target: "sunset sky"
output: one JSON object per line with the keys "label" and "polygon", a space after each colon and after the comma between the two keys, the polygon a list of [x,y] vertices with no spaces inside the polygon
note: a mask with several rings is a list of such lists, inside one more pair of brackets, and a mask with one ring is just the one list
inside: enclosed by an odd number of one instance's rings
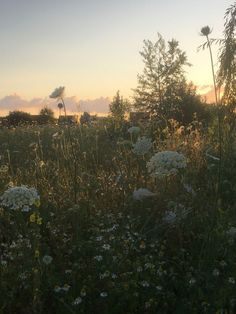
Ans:
{"label": "sunset sky", "polygon": [[[66,86],[66,94],[72,100],[98,100],[103,97],[101,101],[113,96],[118,88],[125,97],[132,96],[132,90],[137,84],[137,73],[141,73],[143,66],[139,52],[142,48],[144,39],[155,40],[159,31],[167,41],[173,37],[180,42],[180,47],[186,51],[189,61],[193,66],[188,69],[188,78],[199,86],[212,85],[211,72],[208,51],[197,52],[197,47],[205,41],[199,34],[201,27],[207,25],[213,28],[212,38],[222,37],[225,10],[235,1],[231,0],[121,0],[117,1],[109,0],[0,0],[0,104],[0,111],[3,112],[14,107],[10,99],[23,101],[22,108],[36,108],[41,101],[48,102],[48,96],[54,88],[61,85]],[[97,111],[102,111],[97,101]]]}

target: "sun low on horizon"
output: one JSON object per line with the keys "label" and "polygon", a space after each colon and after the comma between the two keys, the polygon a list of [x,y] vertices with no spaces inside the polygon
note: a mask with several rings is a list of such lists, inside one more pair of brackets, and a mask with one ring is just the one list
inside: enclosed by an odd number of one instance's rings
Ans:
{"label": "sun low on horizon", "polygon": [[[118,89],[124,97],[129,98],[133,96],[133,90],[137,85],[137,74],[142,73],[143,63],[140,55],[143,45],[143,40],[148,39],[155,41],[159,32],[167,42],[173,38],[179,41],[180,48],[186,52],[191,67],[186,68],[186,77],[198,87],[198,91],[203,94],[210,92],[212,85],[212,78],[208,52],[196,50],[205,41],[199,34],[202,26],[209,25],[213,28],[212,35],[215,39],[222,37],[225,10],[232,2],[227,0],[187,1],[168,0],[164,2],[157,1],[125,0],[118,1],[98,0],[43,1],[27,0],[0,0],[0,22],[1,52],[0,65],[1,69],[0,84],[0,111],[1,115],[14,108],[36,112],[41,104],[49,104],[49,95],[54,88],[61,85],[66,87],[66,96],[70,99],[75,109],[78,101],[93,103],[93,110],[100,112],[106,111],[109,101],[115,94]],[[214,61],[217,69],[217,47],[213,47]]]}

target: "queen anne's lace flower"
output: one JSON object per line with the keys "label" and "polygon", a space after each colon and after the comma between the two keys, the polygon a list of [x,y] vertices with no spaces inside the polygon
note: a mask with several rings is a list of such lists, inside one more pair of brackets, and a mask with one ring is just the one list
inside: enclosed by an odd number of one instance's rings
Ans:
{"label": "queen anne's lace flower", "polygon": [[133,199],[137,201],[140,201],[149,197],[151,197],[155,195],[154,193],[145,188],[139,188],[138,190],[134,190],[133,195]]}
{"label": "queen anne's lace flower", "polygon": [[165,223],[171,224],[175,223],[177,216],[175,212],[171,211],[166,211],[164,215],[163,220]]}
{"label": "queen anne's lace flower", "polygon": [[42,260],[44,264],[48,265],[52,262],[53,258],[51,256],[47,255],[45,255]]}
{"label": "queen anne's lace flower", "polygon": [[139,155],[143,155],[147,153],[151,148],[152,147],[152,143],[150,138],[142,137],[140,137],[134,145],[133,143],[133,150],[132,150],[135,154]]}
{"label": "queen anne's lace flower", "polygon": [[164,152],[159,152],[154,155],[147,164],[147,167],[150,174],[154,177],[160,177],[167,176],[178,173],[178,170],[181,169],[186,168],[187,163],[184,155],[180,153],[173,151],[162,151]]}
{"label": "queen anne's lace flower", "polygon": [[48,97],[55,99],[62,98],[64,95],[65,87],[63,86],[61,86],[57,88],[51,93],[52,94]]}
{"label": "queen anne's lace flower", "polygon": [[31,208],[34,205],[38,206],[39,205],[40,197],[36,189],[34,188],[30,188],[26,186],[22,185],[22,186],[11,187],[6,190],[0,198],[0,202],[2,206],[11,209],[15,210],[19,209],[22,211],[28,212]]}

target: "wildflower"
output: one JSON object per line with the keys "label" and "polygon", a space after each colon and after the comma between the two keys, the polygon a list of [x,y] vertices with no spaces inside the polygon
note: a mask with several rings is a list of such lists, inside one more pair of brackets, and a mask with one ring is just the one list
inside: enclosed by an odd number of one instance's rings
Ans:
{"label": "wildflower", "polygon": [[201,32],[200,35],[203,36],[208,36],[212,31],[209,26],[206,26],[201,28]]}
{"label": "wildflower", "polygon": [[38,258],[40,254],[39,250],[35,250],[35,258]]}
{"label": "wildflower", "polygon": [[36,213],[34,213],[30,215],[29,220],[31,223],[37,222],[36,221]]}
{"label": "wildflower", "polygon": [[65,274],[71,274],[72,272],[72,270],[70,269],[66,269],[65,272]]}
{"label": "wildflower", "polygon": [[133,126],[128,129],[128,133],[133,134],[138,134],[140,132],[140,128],[135,126]]}
{"label": "wildflower", "polygon": [[163,151],[155,154],[150,160],[147,164],[147,167],[150,174],[154,177],[160,177],[169,176],[178,173],[178,170],[181,169],[186,168],[187,163],[184,155],[180,153],[173,151]]}
{"label": "wildflower", "polygon": [[42,160],[40,160],[38,164],[41,169],[43,166],[45,166],[45,162]]}
{"label": "wildflower", "polygon": [[226,267],[227,265],[227,263],[223,260],[221,261],[219,262],[221,263],[219,263],[221,267]]}
{"label": "wildflower", "polygon": [[162,220],[165,222],[169,224],[173,224],[176,220],[177,216],[175,212],[171,211],[166,211],[164,216]]}
{"label": "wildflower", "polygon": [[103,257],[100,255],[96,256],[93,258],[99,262],[103,260]]}
{"label": "wildflower", "polygon": [[3,173],[4,174],[8,172],[9,167],[7,165],[4,165],[0,166],[0,173]]}
{"label": "wildflower", "polygon": [[142,272],[143,270],[144,269],[140,266],[137,267],[137,272]]}
{"label": "wildflower", "polygon": [[6,267],[7,265],[7,261],[3,260],[1,260],[1,266],[2,266]]}
{"label": "wildflower", "polygon": [[220,271],[219,270],[215,268],[212,273],[214,275],[212,276],[218,277],[220,273]]}
{"label": "wildflower", "polygon": [[140,137],[134,145],[133,143],[133,150],[131,151],[137,155],[143,155],[147,153],[151,149],[152,145],[151,139],[149,138],[144,137]]}
{"label": "wildflower", "polygon": [[62,288],[57,285],[57,286],[54,287],[54,291],[57,293],[60,292]]}
{"label": "wildflower", "polygon": [[133,199],[137,201],[142,201],[144,199],[151,197],[155,195],[154,193],[145,188],[139,188],[138,190],[134,190],[133,195]]}
{"label": "wildflower", "polygon": [[64,95],[65,87],[61,86],[57,88],[51,93],[52,94],[48,97],[55,99],[62,98]]}
{"label": "wildflower", "polygon": [[66,284],[60,289],[66,292],[68,292],[70,288],[70,285]]}
{"label": "wildflower", "polygon": [[85,297],[86,296],[86,292],[84,288],[83,288],[80,293],[81,297]]}
{"label": "wildflower", "polygon": [[105,250],[110,250],[110,246],[111,247],[109,244],[105,244],[101,247]]}
{"label": "wildflower", "polygon": [[80,305],[78,304],[82,303],[82,298],[81,297],[77,297],[72,303],[72,305]]}
{"label": "wildflower", "polygon": [[235,239],[236,237],[236,227],[231,227],[226,233],[230,238]]}
{"label": "wildflower", "polygon": [[36,189],[34,188],[30,188],[26,186],[22,185],[22,186],[11,187],[6,190],[0,198],[1,205],[8,208],[13,209],[13,210],[20,209],[23,211],[29,211],[33,205],[37,205],[40,200],[40,198]]}
{"label": "wildflower", "polygon": [[233,277],[229,277],[228,282],[232,284],[235,284],[235,279]]}
{"label": "wildflower", "polygon": [[42,260],[44,264],[48,265],[52,262],[53,258],[51,256],[47,255],[45,255]]}
{"label": "wildflower", "polygon": [[39,225],[43,224],[42,223],[42,218],[41,217],[37,217],[37,219],[36,223]]}
{"label": "wildflower", "polygon": [[142,287],[146,287],[145,288],[150,286],[150,284],[146,281],[141,281],[140,283]]}
{"label": "wildflower", "polygon": [[101,292],[100,295],[103,299],[104,298],[108,296],[108,293],[104,291],[105,292]]}
{"label": "wildflower", "polygon": [[196,283],[196,279],[192,277],[189,281],[190,286],[191,285],[194,285]]}
{"label": "wildflower", "polygon": [[139,244],[140,249],[145,249],[146,247],[146,245],[144,241],[141,241],[140,246]]}

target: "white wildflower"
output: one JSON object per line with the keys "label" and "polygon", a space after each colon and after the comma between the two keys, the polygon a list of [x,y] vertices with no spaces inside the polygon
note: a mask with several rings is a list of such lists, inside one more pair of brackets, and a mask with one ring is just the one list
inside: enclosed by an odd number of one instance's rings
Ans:
{"label": "white wildflower", "polygon": [[192,277],[189,281],[190,286],[191,285],[194,285],[196,283],[196,279]]}
{"label": "white wildflower", "polygon": [[150,150],[152,146],[152,142],[150,138],[142,137],[140,137],[134,145],[133,143],[133,150],[131,151],[137,155],[142,155],[146,154]]}
{"label": "white wildflower", "polygon": [[140,273],[143,271],[143,268],[140,266],[137,267],[137,272]]}
{"label": "white wildflower", "polygon": [[59,293],[60,292],[62,288],[57,285],[57,286],[54,287],[54,292]]}
{"label": "white wildflower", "polygon": [[66,284],[60,289],[66,292],[68,292],[70,288],[70,285]]}
{"label": "white wildflower", "polygon": [[104,291],[105,292],[101,292],[100,295],[103,299],[104,298],[108,296],[108,293]]}
{"label": "white wildflower", "polygon": [[175,223],[177,216],[175,212],[171,211],[166,211],[162,220],[167,223],[170,224],[171,224]]}
{"label": "white wildflower", "polygon": [[147,164],[147,167],[150,174],[154,177],[162,177],[172,175],[178,173],[178,170],[181,169],[186,168],[187,162],[185,157],[183,154],[173,151],[163,151],[155,154],[150,160]]}
{"label": "white wildflower", "polygon": [[231,227],[226,233],[230,238],[235,239],[236,239],[236,227]]}
{"label": "white wildflower", "polygon": [[148,287],[151,285],[146,281],[141,281],[140,283],[142,287]]}
{"label": "white wildflower", "polygon": [[48,265],[52,262],[53,258],[51,256],[47,255],[45,255],[42,260],[44,264]]}
{"label": "white wildflower", "polygon": [[101,247],[105,250],[110,250],[111,246],[109,244],[105,244]]}
{"label": "white wildflower", "polygon": [[61,86],[57,88],[51,93],[52,94],[48,97],[55,99],[62,98],[64,95],[65,87],[63,86]]}
{"label": "white wildflower", "polygon": [[81,302],[82,304],[82,298],[81,297],[77,297],[72,303],[72,305],[74,305],[75,306],[80,304]]}
{"label": "white wildflower", "polygon": [[133,134],[138,134],[140,132],[140,128],[135,126],[133,126],[128,129],[128,133]]}
{"label": "white wildflower", "polygon": [[111,277],[112,279],[116,279],[118,276],[114,273],[112,273]]}
{"label": "white wildflower", "polygon": [[139,188],[138,190],[134,190],[133,195],[133,199],[136,201],[142,201],[144,199],[151,197],[155,195],[156,194],[152,192],[145,188]]}
{"label": "white wildflower", "polygon": [[229,277],[228,282],[232,284],[235,284],[235,279],[233,277]]}
{"label": "white wildflower", "polygon": [[93,258],[99,262],[103,260],[103,257],[100,255],[96,256]]}
{"label": "white wildflower", "polygon": [[218,277],[220,273],[220,271],[216,268],[215,268],[212,273],[214,275],[212,276]]}
{"label": "white wildflower", "polygon": [[34,205],[38,206],[40,198],[38,193],[36,189],[34,188],[30,188],[26,186],[22,185],[22,186],[11,187],[6,190],[0,198],[0,202],[3,207],[7,207],[7,208],[15,210],[20,209],[23,211],[29,211],[33,205]]}

